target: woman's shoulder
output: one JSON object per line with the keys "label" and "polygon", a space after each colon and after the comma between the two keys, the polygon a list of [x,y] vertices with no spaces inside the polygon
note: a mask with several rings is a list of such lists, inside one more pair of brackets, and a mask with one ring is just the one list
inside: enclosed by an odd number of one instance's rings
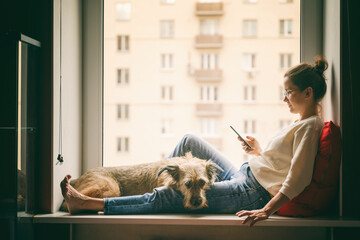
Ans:
{"label": "woman's shoulder", "polygon": [[303,120],[297,122],[298,128],[305,129],[311,129],[319,131],[323,129],[324,124],[323,120],[318,116],[316,115],[314,115],[310,117]]}

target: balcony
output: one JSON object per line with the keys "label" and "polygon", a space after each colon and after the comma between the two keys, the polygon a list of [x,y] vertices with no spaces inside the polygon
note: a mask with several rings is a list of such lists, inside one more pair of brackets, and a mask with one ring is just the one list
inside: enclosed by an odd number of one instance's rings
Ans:
{"label": "balcony", "polygon": [[209,116],[215,117],[222,116],[223,112],[222,108],[222,104],[218,103],[198,103],[200,104],[196,104],[196,115],[200,117],[211,117]]}
{"label": "balcony", "polygon": [[195,79],[200,82],[207,81],[214,82],[218,82],[222,81],[222,74],[223,74],[222,70],[218,69],[205,69],[207,70],[201,69],[197,69],[196,71],[195,69],[194,75]]}
{"label": "balcony", "polygon": [[198,35],[197,37],[196,35],[195,46],[195,47],[200,48],[221,48],[223,44],[223,36],[221,35]]}
{"label": "balcony", "polygon": [[201,16],[218,16],[223,15],[224,11],[223,10],[223,3],[221,2],[217,2],[219,3],[196,3],[196,15]]}
{"label": "balcony", "polygon": [[203,139],[209,143],[217,149],[220,150],[222,150],[222,139],[219,137],[204,137]]}

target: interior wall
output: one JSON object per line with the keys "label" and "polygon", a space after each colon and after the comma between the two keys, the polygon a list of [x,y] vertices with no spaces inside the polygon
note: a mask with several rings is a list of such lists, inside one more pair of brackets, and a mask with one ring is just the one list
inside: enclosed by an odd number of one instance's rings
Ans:
{"label": "interior wall", "polygon": [[53,105],[53,127],[53,201],[52,212],[57,211],[62,201],[62,197],[59,184],[66,174],[70,174],[75,178],[79,176],[81,170],[82,148],[82,47],[82,13],[81,0],[62,0],[62,62],[62,149],[62,153],[64,160],[63,164],[57,164],[57,156],[59,152],[59,114],[60,76],[60,6],[61,0],[54,0],[54,45],[53,51],[54,61],[54,72],[53,79],[54,83],[53,94],[54,98]]}
{"label": "interior wall", "polygon": [[255,226],[251,228],[247,226],[206,226],[152,225],[136,225],[98,224],[94,225],[82,224],[74,224],[73,226],[71,239],[75,240],[79,239],[95,240],[99,239],[106,240],[120,239],[135,240],[145,240],[164,239],[171,240],[190,239],[197,240],[202,239],[211,240],[222,239],[231,240],[244,239],[248,240],[273,239],[282,240],[293,239],[291,240],[302,239],[313,239],[322,240],[329,239],[329,229],[316,227],[259,227]]}
{"label": "interior wall", "polygon": [[324,72],[327,79],[327,92],[322,103],[324,120],[327,121],[331,120],[336,124],[340,125],[340,0],[324,0],[323,33],[323,53],[327,60],[329,64],[328,70]]}

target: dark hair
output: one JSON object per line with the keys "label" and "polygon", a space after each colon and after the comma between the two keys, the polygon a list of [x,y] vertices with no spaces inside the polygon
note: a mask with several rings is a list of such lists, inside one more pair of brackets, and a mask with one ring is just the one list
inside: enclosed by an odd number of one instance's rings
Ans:
{"label": "dark hair", "polygon": [[315,102],[319,102],[322,99],[326,92],[327,86],[325,80],[324,71],[328,68],[328,64],[327,60],[320,56],[315,57],[314,65],[309,64],[305,63],[302,63],[289,69],[284,75],[284,77],[288,77],[292,82],[295,85],[302,91],[309,87],[313,88],[313,93]]}

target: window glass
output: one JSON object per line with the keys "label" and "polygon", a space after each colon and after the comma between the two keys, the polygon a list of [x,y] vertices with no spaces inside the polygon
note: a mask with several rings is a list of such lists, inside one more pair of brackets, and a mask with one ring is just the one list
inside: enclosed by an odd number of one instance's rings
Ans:
{"label": "window glass", "polygon": [[200,35],[215,35],[219,34],[219,20],[215,19],[203,19],[205,20],[200,20]]}
{"label": "window glass", "polygon": [[218,67],[218,55],[215,53],[202,53],[201,56],[201,67],[203,70],[210,69],[217,69]]}
{"label": "window glass", "polygon": [[[191,133],[203,138],[229,158],[238,168],[247,158],[229,125],[233,126],[241,134],[253,135],[265,147],[269,139],[282,127],[298,117],[290,113],[287,104],[283,102],[282,86],[284,73],[289,68],[299,63],[300,55],[300,0],[287,1],[249,0],[208,1],[192,0],[181,1],[169,0],[120,1],[115,0],[104,0],[104,17],[103,108],[103,166],[126,165],[160,160],[169,155],[172,150],[185,134]],[[198,11],[199,7],[206,10]]]}
{"label": "window glass", "polygon": [[123,85],[125,85],[129,83],[129,69],[125,68],[121,68],[123,69],[118,69],[117,72],[117,80],[118,84]]}
{"label": "window glass", "polygon": [[256,55],[253,53],[245,53],[247,54],[243,54],[243,70],[248,71],[253,71],[255,69],[256,63],[255,64],[256,59]]}
{"label": "window glass", "polygon": [[174,21],[170,20],[161,20],[160,23],[160,37],[163,38],[169,38],[173,37],[174,33]]}
{"label": "window glass", "polygon": [[292,65],[292,54],[288,53],[284,54],[283,52],[281,55],[280,53],[280,69],[287,69],[291,67]]}
{"label": "window glass", "polygon": [[161,3],[166,4],[171,4],[175,3],[175,0],[161,0]]}
{"label": "window glass", "polygon": [[129,20],[131,16],[131,4],[129,3],[117,3],[116,6],[116,19],[119,20]]}
{"label": "window glass", "polygon": [[201,3],[214,3],[221,2],[221,0],[197,0]]}
{"label": "window glass", "polygon": [[118,45],[118,50],[123,51],[129,51],[129,36],[125,35],[119,35],[117,39],[118,42],[117,47]]}
{"label": "window glass", "polygon": [[161,69],[164,70],[169,70],[173,69],[173,55],[171,54],[161,54]]}
{"label": "window glass", "polygon": [[246,37],[256,37],[257,35],[257,20],[244,20],[243,23],[243,36]]}
{"label": "window glass", "polygon": [[280,19],[280,35],[283,36],[291,36],[293,31],[292,28],[292,20],[286,20],[282,19],[281,21]]}

